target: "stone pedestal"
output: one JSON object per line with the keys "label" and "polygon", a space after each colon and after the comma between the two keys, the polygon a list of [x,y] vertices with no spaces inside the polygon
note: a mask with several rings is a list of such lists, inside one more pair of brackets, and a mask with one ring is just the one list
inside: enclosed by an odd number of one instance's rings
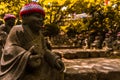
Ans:
{"label": "stone pedestal", "polygon": [[55,49],[52,51],[58,54],[60,54],[63,59],[63,61],[65,64],[66,70],[65,68],[64,75],[64,80],[120,80],[120,59],[114,59],[117,57],[115,57],[111,59],[109,58],[110,57],[108,56],[112,54],[108,51],[106,50],[90,50],[74,49]]}
{"label": "stone pedestal", "polygon": [[87,58],[96,58],[105,57],[109,57],[107,56],[111,53],[109,51],[100,49],[96,50],[86,49],[87,50],[79,49],[54,49],[53,52],[59,54],[61,54],[63,58],[68,59],[74,59]]}
{"label": "stone pedestal", "polygon": [[63,59],[64,63],[65,63],[66,69],[64,73],[65,73],[65,80],[120,80],[120,59],[115,59],[99,58],[94,58],[90,59],[77,59],[71,60]]}

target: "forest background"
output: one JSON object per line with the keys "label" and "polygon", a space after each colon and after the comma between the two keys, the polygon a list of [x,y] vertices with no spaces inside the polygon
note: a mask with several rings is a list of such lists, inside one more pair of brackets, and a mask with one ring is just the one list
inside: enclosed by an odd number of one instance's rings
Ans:
{"label": "forest background", "polygon": [[[77,33],[85,32],[89,31],[94,32],[102,32],[106,31],[111,30],[116,33],[120,31],[120,0],[39,0],[41,1],[33,0],[36,1],[41,5],[44,9],[46,13],[45,21],[45,25],[48,26],[47,29],[50,32],[48,33],[51,37],[51,35],[55,35],[61,30],[62,30],[70,34],[71,35],[73,35]],[[23,6],[28,3],[32,1],[29,0],[0,0],[0,19],[2,20],[4,16],[6,13],[10,13],[16,15],[17,17],[17,21],[20,21],[19,14],[19,12],[22,7]]]}

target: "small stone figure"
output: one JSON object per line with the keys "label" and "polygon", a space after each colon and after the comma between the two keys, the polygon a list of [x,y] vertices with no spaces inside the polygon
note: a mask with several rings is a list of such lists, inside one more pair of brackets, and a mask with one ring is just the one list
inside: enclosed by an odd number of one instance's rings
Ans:
{"label": "small stone figure", "polygon": [[116,51],[120,51],[120,34],[117,34],[117,38],[113,43],[113,50]]}
{"label": "small stone figure", "polygon": [[75,40],[74,41],[75,46],[80,47],[78,48],[82,48],[83,44],[83,40],[84,40],[83,34],[78,34],[80,35],[77,35]]}
{"label": "small stone figure", "polygon": [[98,36],[96,36],[94,41],[91,45],[91,48],[94,49],[100,49],[100,37]]}
{"label": "small stone figure", "polygon": [[88,39],[88,49],[90,49],[93,42],[94,42],[96,34],[95,30],[91,30],[88,34],[89,34]]}
{"label": "small stone figure", "polygon": [[116,56],[120,56],[120,33],[117,34],[117,38],[113,43],[113,50],[112,55]]}
{"label": "small stone figure", "polygon": [[112,50],[112,45],[113,41],[112,36],[108,33],[106,33],[105,38],[102,45],[103,49]]}
{"label": "small stone figure", "polygon": [[[5,24],[0,25],[0,54],[1,56],[2,54],[2,50],[4,47],[7,36],[9,33],[9,32],[15,23],[15,21],[16,17],[14,15],[10,14],[5,14],[4,18]],[[1,59],[1,57],[0,55],[0,59]]]}
{"label": "small stone figure", "polygon": [[86,34],[86,35],[83,41],[83,47],[82,45],[83,49],[88,49],[88,46],[89,34]]}
{"label": "small stone figure", "polygon": [[22,19],[22,25],[17,25],[12,28],[7,38],[6,42],[1,59],[0,66],[0,80],[63,80],[63,75],[64,65],[61,59],[50,51],[50,50],[47,49],[46,44],[44,40],[44,37],[42,33],[41,28],[43,26],[44,16],[45,18],[45,13],[42,7],[36,3],[32,2],[32,3],[27,4],[21,9],[20,14],[20,15]]}

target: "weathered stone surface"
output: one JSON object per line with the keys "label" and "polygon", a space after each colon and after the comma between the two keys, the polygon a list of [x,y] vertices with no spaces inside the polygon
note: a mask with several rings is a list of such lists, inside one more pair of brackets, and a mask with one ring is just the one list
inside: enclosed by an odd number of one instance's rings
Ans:
{"label": "weathered stone surface", "polygon": [[65,80],[120,80],[120,59],[114,59],[116,58],[118,57],[111,58],[113,59],[107,58],[109,55],[113,55],[108,51],[104,50],[89,50],[73,49],[55,49],[52,51],[60,54],[61,54],[62,57],[66,67],[64,74],[65,74],[64,76]]}
{"label": "weathered stone surface", "polygon": [[99,58],[94,58],[90,59],[75,59],[71,60],[63,59],[64,62],[66,67],[65,74],[65,80],[120,80],[120,59],[115,59]]}
{"label": "weathered stone surface", "polygon": [[[76,58],[77,59],[77,58],[89,58],[90,56],[89,52],[86,51],[86,52],[85,51],[77,51],[77,52],[75,52],[76,57],[78,57]],[[68,56],[66,55],[66,56]],[[69,55],[69,54],[68,54]],[[75,58],[74,58],[75,59]]]}

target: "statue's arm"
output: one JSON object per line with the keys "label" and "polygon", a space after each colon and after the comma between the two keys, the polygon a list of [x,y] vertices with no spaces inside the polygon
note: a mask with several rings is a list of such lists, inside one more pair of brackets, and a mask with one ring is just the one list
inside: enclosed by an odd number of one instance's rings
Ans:
{"label": "statue's arm", "polygon": [[[64,64],[61,59],[60,56],[57,55],[48,49],[47,48],[45,42],[44,43],[43,41],[44,49],[45,52],[44,53],[44,58],[48,63],[51,67],[55,68],[60,71],[63,71],[65,67],[64,68]],[[44,41],[44,37],[43,40]]]}

